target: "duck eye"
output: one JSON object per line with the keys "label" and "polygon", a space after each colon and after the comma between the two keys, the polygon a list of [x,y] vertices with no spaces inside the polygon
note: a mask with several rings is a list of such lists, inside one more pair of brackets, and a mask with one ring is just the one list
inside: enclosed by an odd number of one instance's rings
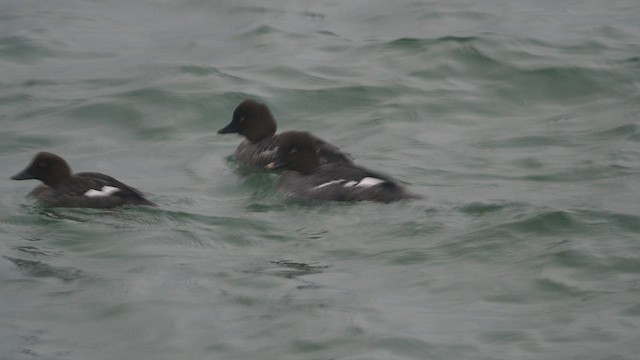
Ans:
{"label": "duck eye", "polygon": [[290,150],[289,153],[289,154],[293,154],[297,152],[299,150],[296,148],[294,148]]}
{"label": "duck eye", "polygon": [[40,167],[45,167],[46,165],[46,163],[44,162],[40,162],[36,165]]}
{"label": "duck eye", "polygon": [[240,123],[244,122],[245,118],[244,116],[240,118],[239,121]]}

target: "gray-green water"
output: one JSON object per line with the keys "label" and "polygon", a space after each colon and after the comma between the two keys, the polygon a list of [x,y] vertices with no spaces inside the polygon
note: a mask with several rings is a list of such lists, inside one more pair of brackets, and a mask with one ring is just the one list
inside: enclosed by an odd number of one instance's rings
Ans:
{"label": "gray-green water", "polygon": [[[0,11],[0,359],[630,359],[637,359],[640,348],[640,6],[636,0],[608,1],[238,1],[160,0],[155,1],[3,0]],[[309,205],[286,201],[274,193],[274,175],[240,169],[230,157],[241,138],[215,134],[244,97],[268,102],[283,129],[308,129],[352,154],[360,164],[394,175],[426,200],[385,205],[369,203]],[[102,171],[144,191],[161,206],[113,211],[40,209],[23,197],[37,183],[8,180],[42,149],[63,155],[76,171]]]}

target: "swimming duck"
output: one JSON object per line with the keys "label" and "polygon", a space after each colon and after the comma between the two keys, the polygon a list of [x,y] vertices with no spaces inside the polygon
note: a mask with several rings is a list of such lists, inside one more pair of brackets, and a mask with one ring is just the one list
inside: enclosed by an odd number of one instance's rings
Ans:
{"label": "swimming duck", "polygon": [[361,201],[366,200],[381,202],[391,202],[406,199],[416,199],[421,197],[410,193],[389,176],[346,162],[321,163],[313,136],[307,132],[291,131],[286,134],[282,134],[276,160],[265,167],[271,169],[286,168],[277,181],[277,189],[283,194],[297,198],[311,200]]}
{"label": "swimming duck", "polygon": [[[241,142],[235,151],[235,158],[240,164],[250,166],[263,168],[268,164],[274,161],[281,141],[281,137],[289,132],[284,132],[276,135],[276,121],[266,104],[247,99],[241,102],[234,111],[232,121],[217,132],[220,134],[237,133],[245,136],[245,140]],[[320,163],[342,162],[351,163],[350,157],[338,148],[315,136],[310,135],[312,140],[316,147]]]}
{"label": "swimming duck", "polygon": [[63,158],[50,152],[40,152],[34,156],[30,164],[23,170],[10,178],[16,180],[38,179],[43,182],[27,195],[34,198],[45,207],[110,208],[125,205],[146,205],[155,206],[156,204],[146,199],[141,192],[107,175],[99,173],[87,172],[72,174],[71,169]]}

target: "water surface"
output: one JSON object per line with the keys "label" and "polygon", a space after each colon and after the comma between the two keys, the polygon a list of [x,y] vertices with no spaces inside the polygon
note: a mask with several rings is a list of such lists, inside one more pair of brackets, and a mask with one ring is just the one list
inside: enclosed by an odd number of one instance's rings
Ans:
{"label": "water surface", "polygon": [[[0,4],[0,161],[3,179],[0,183],[0,358],[10,359],[637,359],[640,328],[640,213],[638,205],[640,156],[640,7],[636,1],[290,1],[166,1],[6,0]],[[349,152],[360,164],[392,175],[426,199],[392,204],[307,204],[284,199],[274,191],[275,175],[241,168],[230,157],[241,138],[216,134],[230,119],[235,106],[245,97],[267,102],[283,129],[306,129]],[[144,191],[159,207],[103,211],[80,209],[41,209],[23,197],[36,183],[9,181],[41,149],[63,155],[76,171],[102,171]]]}

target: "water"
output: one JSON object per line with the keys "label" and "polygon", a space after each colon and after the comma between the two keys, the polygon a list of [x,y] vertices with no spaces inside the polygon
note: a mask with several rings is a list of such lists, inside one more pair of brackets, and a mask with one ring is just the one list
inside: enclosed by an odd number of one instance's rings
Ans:
{"label": "water", "polygon": [[[5,0],[0,5],[0,161],[3,179],[0,186],[0,359],[636,359],[640,348],[640,215],[638,197],[640,189],[640,5],[635,1],[261,1],[159,0],[155,1]],[[274,193],[274,175],[240,168],[230,156],[241,139],[216,134],[244,97],[268,102],[282,129],[307,129],[341,147],[361,164],[393,175],[426,200],[388,204],[299,204]],[[23,197],[36,183],[9,181],[41,149],[63,155],[76,171],[102,171],[146,192],[160,207],[102,211],[78,209],[41,209]]]}

